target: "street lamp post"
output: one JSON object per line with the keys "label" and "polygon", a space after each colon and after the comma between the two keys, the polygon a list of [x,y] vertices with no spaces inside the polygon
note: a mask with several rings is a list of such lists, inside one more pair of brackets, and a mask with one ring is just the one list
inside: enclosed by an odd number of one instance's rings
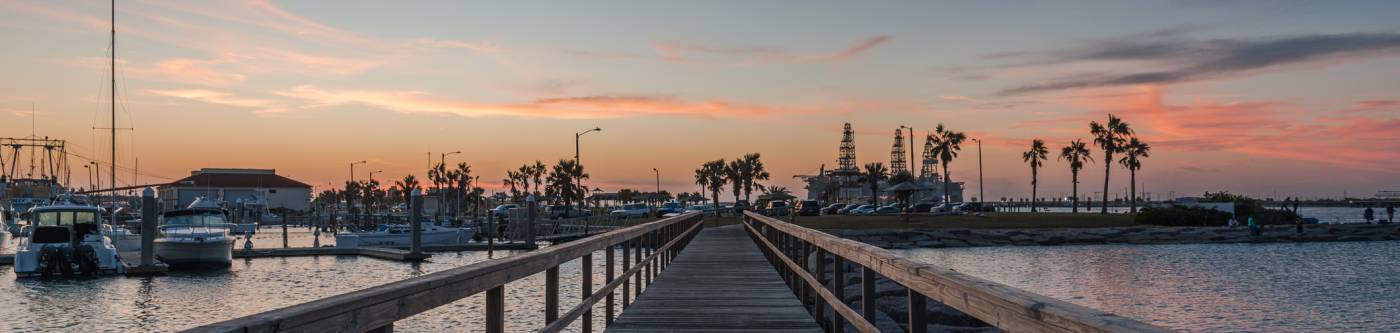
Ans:
{"label": "street lamp post", "polygon": [[455,154],[459,154],[462,152],[460,151],[456,151],[454,152],[444,153],[440,154],[440,162],[446,169],[445,159],[447,156]]}
{"label": "street lamp post", "polygon": [[985,199],[983,177],[982,147],[982,140],[975,138],[972,139],[978,144],[978,156],[979,178],[979,205],[984,205]]}
{"label": "street lamp post", "polygon": [[[591,132],[600,132],[602,128],[594,126],[596,127],[592,129],[581,132],[576,133],[575,139],[575,162],[577,167],[581,169],[582,167],[580,156],[580,140],[581,136]],[[576,179],[577,187],[582,190],[582,178]],[[586,207],[586,201],[581,198],[580,203],[580,207]],[[584,195],[586,196],[586,191]]]}
{"label": "street lamp post", "polygon": [[353,183],[355,181],[354,174],[354,166],[357,164],[363,164],[368,162],[364,160],[360,161],[354,162],[351,162],[349,166],[350,170],[350,176],[349,180]]}
{"label": "street lamp post", "polygon": [[600,132],[602,128],[598,127],[593,128],[595,129],[590,129],[583,132],[576,133],[576,140],[575,149],[576,147],[575,161],[581,166],[580,155],[580,147],[579,149],[581,135],[582,136],[588,133],[597,131]]}
{"label": "street lamp post", "polygon": [[659,194],[661,191],[659,183],[659,171],[657,168],[653,168],[653,170],[656,175],[656,192]]}

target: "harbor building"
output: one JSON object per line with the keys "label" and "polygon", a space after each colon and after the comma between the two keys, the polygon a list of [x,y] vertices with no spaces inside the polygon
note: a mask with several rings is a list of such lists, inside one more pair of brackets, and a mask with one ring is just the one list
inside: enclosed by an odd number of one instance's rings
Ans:
{"label": "harbor building", "polygon": [[159,187],[159,197],[164,210],[187,206],[197,198],[202,197],[217,199],[228,203],[241,202],[262,202],[270,209],[283,208],[294,211],[308,211],[312,187],[307,184],[276,174],[274,169],[249,169],[203,168],[192,172],[190,176]]}

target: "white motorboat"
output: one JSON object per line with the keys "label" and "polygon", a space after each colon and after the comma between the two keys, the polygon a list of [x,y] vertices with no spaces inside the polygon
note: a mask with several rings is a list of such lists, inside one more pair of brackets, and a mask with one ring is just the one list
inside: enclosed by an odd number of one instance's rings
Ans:
{"label": "white motorboat", "polygon": [[[351,248],[363,246],[368,247],[386,247],[411,246],[412,228],[406,224],[382,224],[375,231],[363,232],[343,232],[336,234],[336,247],[347,247]],[[421,245],[444,245],[461,244],[471,240],[475,233],[475,228],[450,228],[426,223],[421,226]]]}
{"label": "white motorboat", "polygon": [[17,277],[50,277],[57,274],[67,277],[77,274],[90,276],[122,273],[123,269],[117,249],[102,232],[100,220],[103,210],[94,206],[65,203],[32,208],[29,212],[28,236],[21,240],[15,255],[14,269]]}
{"label": "white motorboat", "polygon": [[115,247],[121,252],[137,252],[141,250],[141,235],[133,232],[125,227],[120,227],[104,226],[104,231]]}
{"label": "white motorboat", "polygon": [[168,211],[161,214],[157,237],[154,242],[154,252],[157,258],[173,267],[228,267],[232,261],[232,250],[234,239],[230,234],[228,219],[224,210],[204,198],[197,198],[188,208]]}

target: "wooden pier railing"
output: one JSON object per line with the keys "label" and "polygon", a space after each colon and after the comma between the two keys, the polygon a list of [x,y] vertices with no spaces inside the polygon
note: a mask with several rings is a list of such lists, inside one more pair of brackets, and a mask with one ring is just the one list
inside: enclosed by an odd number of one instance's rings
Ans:
{"label": "wooden pier railing", "polygon": [[[396,321],[485,291],[485,332],[504,332],[505,284],[545,271],[544,332],[560,332],[580,318],[583,333],[592,331],[592,307],[600,301],[605,301],[605,323],[611,323],[615,316],[615,290],[622,289],[621,305],[625,307],[675,256],[703,227],[699,213],[692,213],[625,228],[530,252],[403,280],[310,302],[194,328],[187,332],[391,332]],[[581,260],[581,300],[578,306],[561,313],[559,307],[559,266],[574,260]],[[598,251],[605,252],[605,284],[593,291],[593,254]],[[618,251],[622,254],[621,261],[614,257]]]}
{"label": "wooden pier railing", "polygon": [[[879,332],[872,323],[875,317],[875,278],[878,274],[907,288],[909,307],[907,325],[909,332],[925,332],[926,299],[930,298],[1009,332],[1171,332],[1166,329],[959,273],[948,269],[913,261],[878,247],[835,236],[750,212],[745,214],[745,226],[751,236],[795,293],[829,332],[843,332],[846,322],[860,332]],[[861,304],[859,313],[844,303],[845,264],[857,266],[861,276]],[[826,280],[827,262],[831,262],[832,280]],[[829,308],[834,318],[823,318]]]}

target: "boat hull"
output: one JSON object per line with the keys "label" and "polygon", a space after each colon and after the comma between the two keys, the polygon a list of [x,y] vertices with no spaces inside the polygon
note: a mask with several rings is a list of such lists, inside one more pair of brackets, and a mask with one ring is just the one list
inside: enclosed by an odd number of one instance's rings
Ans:
{"label": "boat hull", "polygon": [[205,267],[227,267],[231,265],[233,240],[228,238],[220,240],[198,241],[181,241],[157,240],[154,248],[156,257],[172,267],[190,267],[194,268]]}

